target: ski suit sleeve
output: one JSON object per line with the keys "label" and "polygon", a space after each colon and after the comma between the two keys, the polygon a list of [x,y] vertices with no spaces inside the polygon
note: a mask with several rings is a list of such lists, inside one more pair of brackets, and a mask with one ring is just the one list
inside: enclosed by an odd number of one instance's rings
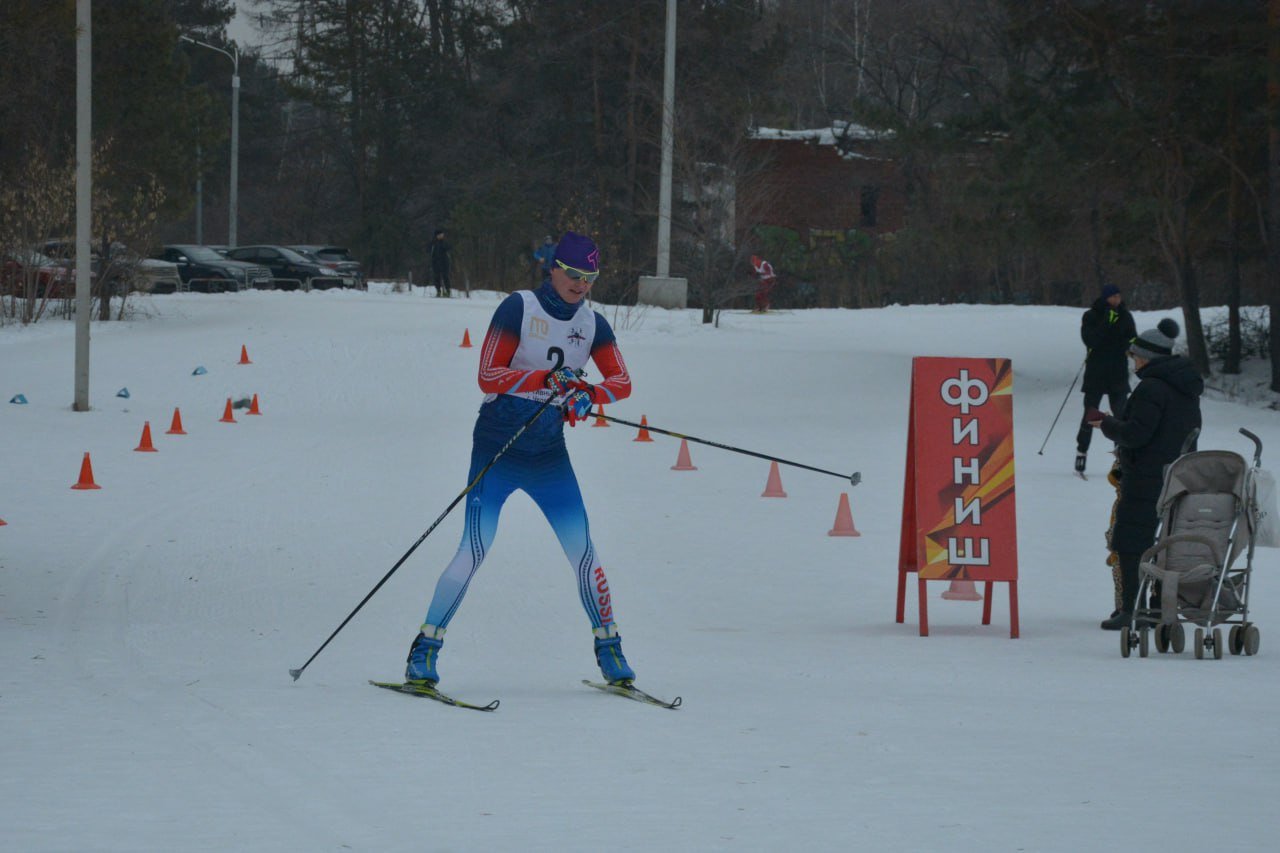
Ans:
{"label": "ski suit sleeve", "polygon": [[601,382],[593,384],[593,403],[615,403],[631,395],[631,380],[613,331],[608,323],[600,313],[596,311],[595,320],[596,331],[591,350],[591,357],[602,374],[603,378]]}
{"label": "ski suit sleeve", "polygon": [[485,394],[496,394],[541,390],[548,371],[542,370],[513,370],[510,366],[520,342],[520,335],[523,319],[523,301],[518,293],[512,293],[496,308],[481,349],[478,376],[479,387]]}

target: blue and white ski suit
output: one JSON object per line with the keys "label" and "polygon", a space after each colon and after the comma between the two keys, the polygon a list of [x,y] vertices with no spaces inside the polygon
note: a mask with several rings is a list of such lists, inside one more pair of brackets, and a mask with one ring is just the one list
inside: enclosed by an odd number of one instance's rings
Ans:
{"label": "blue and white ski suit", "polygon": [[[547,374],[563,366],[582,369],[590,358],[604,377],[592,390],[594,403],[613,403],[630,395],[630,379],[610,325],[584,301],[574,306],[561,300],[547,279],[537,291],[517,291],[506,298],[495,311],[481,351],[479,383],[486,396],[474,428],[469,483],[551,393],[544,386]],[[475,574],[494,540],[500,512],[507,498],[517,489],[527,492],[547,518],[575,572],[580,599],[594,630],[615,623],[615,613],[605,573],[590,536],[587,514],[564,441],[563,418],[550,408],[526,430],[466,496],[465,525],[459,549],[440,577],[424,623],[443,630],[456,613]]]}

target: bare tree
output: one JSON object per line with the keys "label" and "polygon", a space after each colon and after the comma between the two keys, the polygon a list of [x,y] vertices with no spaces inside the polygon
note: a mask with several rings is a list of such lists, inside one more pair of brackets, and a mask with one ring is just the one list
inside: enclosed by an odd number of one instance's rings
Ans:
{"label": "bare tree", "polygon": [[0,277],[8,298],[0,297],[0,324],[8,317],[25,324],[37,322],[46,312],[57,292],[44,277],[50,275],[50,270],[42,268],[43,258],[35,247],[63,232],[68,226],[74,207],[74,166],[69,163],[59,164],[51,163],[41,148],[29,148],[26,153],[24,168],[15,172],[15,178],[0,188],[0,251],[5,271]]}

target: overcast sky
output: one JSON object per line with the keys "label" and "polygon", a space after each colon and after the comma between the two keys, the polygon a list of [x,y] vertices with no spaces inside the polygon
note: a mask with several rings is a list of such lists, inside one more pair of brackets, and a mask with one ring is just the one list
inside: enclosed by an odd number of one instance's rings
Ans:
{"label": "overcast sky", "polygon": [[236,15],[228,26],[228,36],[242,47],[256,43],[260,38],[249,21],[249,17],[243,9],[246,4],[238,3]]}

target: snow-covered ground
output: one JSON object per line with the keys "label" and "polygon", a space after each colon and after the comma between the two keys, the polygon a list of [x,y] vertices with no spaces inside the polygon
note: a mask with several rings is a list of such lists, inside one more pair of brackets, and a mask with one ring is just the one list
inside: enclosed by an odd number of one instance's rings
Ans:
{"label": "snow-covered ground", "polygon": [[[443,300],[373,286],[370,293],[256,293],[142,298],[137,320],[93,326],[92,413],[73,414],[73,325],[60,321],[0,329],[0,655],[0,849],[17,851],[330,850],[1026,850],[1274,849],[1280,793],[1280,554],[1259,550],[1252,605],[1263,636],[1260,656],[1198,661],[1189,653],[1122,660],[1116,635],[1097,628],[1113,606],[1103,535],[1113,494],[1099,437],[1085,483],[1070,473],[1080,396],[1073,393],[1043,455],[1036,454],[1082,359],[1077,308],[962,306],[726,314],[719,330],[700,325],[696,311],[600,309],[615,324],[636,392],[609,414],[833,470],[863,473],[861,486],[784,466],[785,499],[763,499],[768,462],[692,444],[695,472],[673,472],[678,442],[635,443],[631,428],[577,426],[568,436],[631,661],[648,690],[685,699],[671,712],[596,693],[578,682],[597,675],[570,568],[538,510],[522,495],[508,502],[495,546],[450,629],[441,660],[442,688],[466,699],[503,702],[487,715],[371,689],[367,678],[397,678],[438,576],[457,545],[462,516],[450,516],[295,683],[287,669],[300,666],[466,484],[478,348],[459,348],[464,329],[478,345],[500,293]],[[931,584],[931,637],[918,637],[913,586],[906,625],[893,621],[911,356],[1002,356],[1014,360],[1022,638],[1009,639],[1005,585],[998,585],[993,625],[980,625],[980,603],[944,601]],[[1259,433],[1273,463],[1280,451],[1280,413],[1212,396],[1204,401],[1204,446],[1251,452],[1238,427]],[[860,538],[828,537],[841,491],[848,492]],[[219,424],[225,401],[258,393],[264,415]],[[87,450],[101,491],[71,491]],[[159,453],[133,452],[149,420]],[[188,436],[163,434],[179,406]]]}

